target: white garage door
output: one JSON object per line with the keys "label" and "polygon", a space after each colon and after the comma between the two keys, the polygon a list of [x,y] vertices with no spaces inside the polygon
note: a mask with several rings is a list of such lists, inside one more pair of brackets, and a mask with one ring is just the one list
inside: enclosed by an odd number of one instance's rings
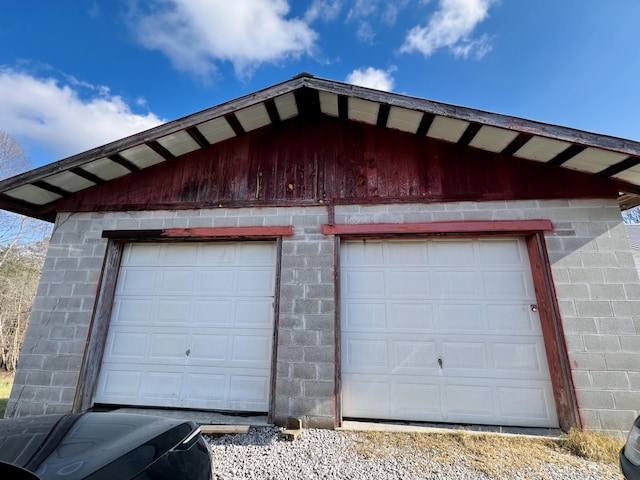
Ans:
{"label": "white garage door", "polygon": [[485,239],[439,239],[359,241],[346,241],[341,246],[342,415],[346,417],[545,427],[557,427],[557,418],[539,318],[535,307],[536,301],[525,242],[518,238]]}
{"label": "white garage door", "polygon": [[236,243],[129,244],[125,247],[117,285],[111,321],[95,399],[95,403],[251,411],[268,412],[273,326],[273,307],[275,287],[276,247],[274,242],[234,242]]}

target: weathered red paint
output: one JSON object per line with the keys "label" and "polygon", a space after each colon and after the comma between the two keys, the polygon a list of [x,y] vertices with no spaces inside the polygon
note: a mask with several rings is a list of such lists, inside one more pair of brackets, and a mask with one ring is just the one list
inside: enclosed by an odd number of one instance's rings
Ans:
{"label": "weathered red paint", "polygon": [[146,241],[167,239],[196,240],[200,241],[208,239],[231,239],[242,238],[246,239],[257,238],[263,239],[280,237],[293,235],[293,226],[248,226],[246,227],[209,227],[187,228],[173,228],[161,230],[115,230],[103,231],[102,237],[122,241],[131,240],[135,241],[146,240]]}
{"label": "weathered red paint", "polygon": [[402,202],[433,202],[565,198],[617,198],[618,192],[615,183],[609,179],[498,154],[494,154],[393,130],[326,117],[311,119],[298,118],[266,127],[124,177],[82,191],[58,201],[56,211],[108,211],[281,205],[358,204]]}

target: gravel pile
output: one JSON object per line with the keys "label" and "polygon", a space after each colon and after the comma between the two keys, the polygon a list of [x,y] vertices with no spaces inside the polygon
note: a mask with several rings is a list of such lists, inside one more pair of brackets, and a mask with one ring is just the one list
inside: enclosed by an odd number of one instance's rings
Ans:
{"label": "gravel pile", "polygon": [[451,464],[427,459],[416,451],[409,451],[404,447],[391,454],[373,458],[356,453],[353,447],[360,441],[358,434],[327,430],[305,429],[295,441],[287,441],[281,438],[282,429],[277,427],[251,427],[249,434],[239,434],[204,436],[211,446],[213,454],[213,478],[222,480],[241,479],[348,479],[352,480],[407,479],[543,479],[592,480],[621,479],[615,468],[584,460],[578,459],[571,465],[544,464],[534,471],[513,471],[502,477],[493,477],[474,469],[462,456]]}

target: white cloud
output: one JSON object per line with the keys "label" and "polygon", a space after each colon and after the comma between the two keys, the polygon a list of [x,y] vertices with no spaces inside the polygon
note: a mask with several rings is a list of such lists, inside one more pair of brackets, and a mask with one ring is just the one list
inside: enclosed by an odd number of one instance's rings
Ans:
{"label": "white cloud", "polygon": [[138,11],[131,16],[131,27],[138,35],[140,42],[147,48],[160,51],[170,59],[176,68],[206,78],[216,72],[216,62],[227,61],[233,64],[236,74],[240,76],[247,76],[262,63],[276,63],[285,59],[312,53],[318,35],[305,20],[297,18],[287,18],[290,9],[288,0],[156,0],[152,9],[145,13]]}
{"label": "white cloud", "polygon": [[318,19],[329,21],[334,20],[338,15],[342,7],[340,0],[314,0],[307,10],[304,18],[306,22],[310,23]]}
{"label": "white cloud", "polygon": [[369,67],[366,68],[356,69],[347,76],[346,81],[349,83],[365,87],[385,91],[392,91],[394,84],[394,80],[391,73],[396,69],[392,68],[386,71]]}
{"label": "white cloud", "polygon": [[383,2],[380,0],[355,0],[352,5],[347,14],[346,23],[355,23],[358,25],[356,29],[356,36],[361,42],[371,44],[375,43],[376,30],[373,23],[382,22],[388,26],[392,26],[396,23],[399,12],[407,6],[409,0],[396,0],[393,2]]}
{"label": "white cloud", "polygon": [[497,0],[440,0],[438,9],[431,17],[426,27],[416,26],[410,30],[401,49],[401,52],[410,52],[417,51],[428,57],[440,48],[450,48],[456,56],[466,57],[474,53],[479,59],[491,49],[487,35],[475,40],[469,37],[477,25],[486,19],[490,7]]}
{"label": "white cloud", "polygon": [[55,157],[63,157],[89,149],[159,125],[164,121],[152,113],[142,115],[132,112],[130,106],[119,96],[111,95],[106,87],[88,85],[82,82],[73,82],[62,84],[54,78],[38,78],[28,74],[5,68],[0,69],[0,128],[17,138],[25,141],[51,153]]}

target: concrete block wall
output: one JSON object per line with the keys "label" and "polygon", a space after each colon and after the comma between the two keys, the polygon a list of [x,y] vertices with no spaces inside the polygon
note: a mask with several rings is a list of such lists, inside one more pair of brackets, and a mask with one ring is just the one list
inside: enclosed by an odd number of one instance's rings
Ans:
{"label": "concrete block wall", "polygon": [[[305,426],[334,427],[336,386],[335,344],[334,237],[321,235],[321,227],[328,219],[326,207],[263,208],[66,214],[58,216],[6,415],[14,416],[71,411],[107,244],[101,237],[102,230],[248,226],[294,225],[294,236],[283,238],[279,306],[274,419],[282,424],[289,415],[303,418]],[[335,206],[335,220],[337,224],[427,222],[438,221],[551,219],[555,228],[546,238],[583,426],[623,436],[640,409],[640,283],[617,204],[614,200],[529,200],[525,201],[461,202],[442,204],[406,204]]]}

